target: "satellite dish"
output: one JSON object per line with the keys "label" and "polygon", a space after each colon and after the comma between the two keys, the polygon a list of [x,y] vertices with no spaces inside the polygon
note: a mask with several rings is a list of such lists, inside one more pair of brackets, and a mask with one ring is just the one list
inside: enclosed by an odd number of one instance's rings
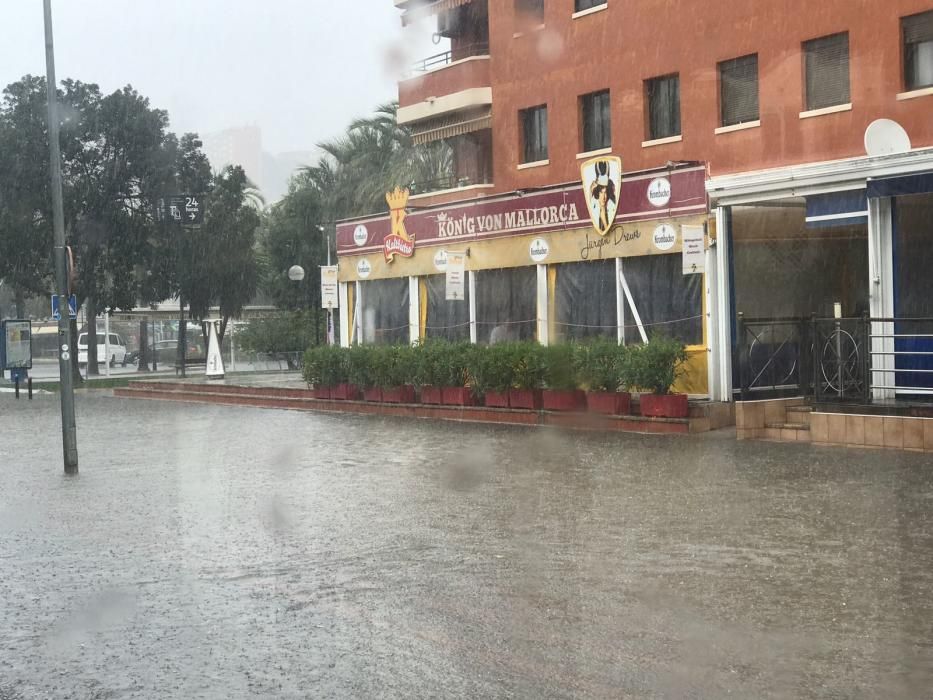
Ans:
{"label": "satellite dish", "polygon": [[903,127],[895,121],[888,119],[878,119],[870,124],[866,130],[864,140],[866,152],[870,156],[882,156],[908,152],[912,149],[909,136]]}

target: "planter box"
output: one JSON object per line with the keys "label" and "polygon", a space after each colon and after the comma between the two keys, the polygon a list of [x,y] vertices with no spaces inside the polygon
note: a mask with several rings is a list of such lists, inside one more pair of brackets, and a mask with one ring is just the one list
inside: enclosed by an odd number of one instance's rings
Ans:
{"label": "planter box", "polygon": [[313,398],[326,400],[331,398],[331,387],[315,387],[312,391]]}
{"label": "planter box", "polygon": [[485,393],[484,402],[485,406],[489,407],[508,408],[510,404],[509,397],[509,392],[498,392],[490,391]]}
{"label": "planter box", "polygon": [[687,418],[689,414],[688,398],[686,394],[669,394],[665,395],[649,394],[641,394],[640,399],[640,411],[642,416],[676,418]]}
{"label": "planter box", "polygon": [[543,390],[543,407],[545,410],[558,411],[579,411],[583,410],[586,404],[586,394],[581,390]]}
{"label": "planter box", "polygon": [[408,404],[415,403],[415,390],[413,385],[405,385],[382,390],[382,401],[386,403],[401,403]]}
{"label": "planter box", "polygon": [[611,415],[628,415],[631,411],[631,394],[627,392],[587,392],[586,397],[587,408],[588,412]]}
{"label": "planter box", "polygon": [[383,391],[379,388],[374,387],[372,388],[368,388],[363,391],[363,396],[365,401],[372,402],[382,402],[383,398]]}
{"label": "planter box", "polygon": [[474,406],[475,402],[472,389],[467,387],[444,387],[442,390],[442,401],[444,405],[465,406]]}
{"label": "planter box", "polygon": [[336,400],[358,400],[360,396],[360,391],[358,385],[343,383],[331,388],[331,394],[330,398]]}
{"label": "planter box", "polygon": [[440,387],[428,386],[424,386],[421,390],[421,394],[420,399],[422,404],[428,404],[437,405],[442,403],[442,390]]}
{"label": "planter box", "polygon": [[542,394],[541,390],[514,389],[510,389],[509,394],[509,407],[519,409],[540,410],[542,406]]}

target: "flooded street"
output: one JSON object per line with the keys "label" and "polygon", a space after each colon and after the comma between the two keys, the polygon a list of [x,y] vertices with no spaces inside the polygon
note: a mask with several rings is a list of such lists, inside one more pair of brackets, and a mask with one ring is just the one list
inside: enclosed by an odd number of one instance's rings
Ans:
{"label": "flooded street", "polygon": [[933,686],[933,470],[929,455],[745,442],[718,434],[703,438],[589,434],[125,400],[99,395],[77,399],[81,475],[71,480],[62,475],[57,396],[41,396],[31,403],[0,395],[0,699],[43,698],[435,697],[624,698],[920,698]]}

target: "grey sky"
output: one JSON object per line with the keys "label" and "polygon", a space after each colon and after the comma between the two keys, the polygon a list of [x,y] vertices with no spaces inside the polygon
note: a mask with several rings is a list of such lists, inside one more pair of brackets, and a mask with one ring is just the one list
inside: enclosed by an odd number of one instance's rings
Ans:
{"label": "grey sky", "polygon": [[[150,99],[153,105],[170,111],[173,131],[208,133],[230,127],[256,123],[263,129],[264,150],[274,152],[311,149],[315,143],[340,133],[352,118],[368,114],[378,103],[395,98],[399,66],[437,51],[431,42],[429,25],[403,31],[392,0],[268,0],[259,3],[232,0],[53,0],[57,75],[98,83],[106,93],[129,83]],[[0,26],[4,30],[0,50],[0,83],[4,86],[26,74],[45,74],[41,0],[0,0]]]}

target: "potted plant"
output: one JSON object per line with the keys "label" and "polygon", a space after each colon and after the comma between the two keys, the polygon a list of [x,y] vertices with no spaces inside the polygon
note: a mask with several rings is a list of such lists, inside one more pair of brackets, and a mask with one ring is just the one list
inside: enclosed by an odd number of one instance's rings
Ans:
{"label": "potted plant", "polygon": [[689,414],[688,398],[686,394],[673,394],[670,390],[676,379],[683,370],[683,364],[686,360],[686,352],[682,343],[666,336],[656,335],[646,344],[632,349],[633,375],[633,382],[639,389],[652,392],[640,394],[640,411],[643,416],[677,418],[686,418]]}
{"label": "potted plant", "polygon": [[[343,348],[325,345],[318,348],[318,353],[320,360],[320,371],[322,387],[326,389],[331,399],[344,399],[347,394],[348,368],[346,354]],[[325,398],[323,395],[317,398]]]}
{"label": "potted plant", "polygon": [[417,347],[414,371],[415,381],[420,390],[420,403],[437,405],[442,403],[442,389],[441,376],[446,342],[431,340]]}
{"label": "potted plant", "polygon": [[445,405],[468,406],[475,405],[473,387],[469,386],[470,380],[470,357],[476,349],[469,343],[445,343],[441,345],[437,356],[440,361],[437,366],[437,377],[442,389],[442,401]]}
{"label": "potted plant", "polygon": [[476,391],[484,397],[484,403],[486,407],[508,408],[510,404],[509,395],[513,375],[511,346],[504,344],[497,344],[489,346],[477,347],[471,354],[469,360],[469,369]]}
{"label": "potted plant", "polygon": [[388,403],[415,403],[415,389],[412,383],[415,351],[411,346],[387,346],[378,348],[377,359],[375,366],[377,385],[382,391],[382,401]]}
{"label": "potted plant", "polygon": [[509,405],[513,408],[520,408],[532,410],[539,410],[542,406],[541,384],[543,379],[544,369],[542,362],[542,348],[537,342],[518,342],[509,344],[502,350],[507,354],[511,367],[511,386],[509,392]]}
{"label": "potted plant", "polygon": [[351,387],[355,387],[358,392],[362,390],[364,400],[378,402],[382,400],[382,394],[381,389],[377,387],[373,364],[377,353],[381,349],[375,346],[355,345],[347,351],[349,383]]}
{"label": "potted plant", "polygon": [[583,409],[586,401],[585,394],[579,387],[578,371],[581,353],[579,347],[572,343],[562,343],[542,348],[542,359],[546,388],[542,393],[543,409],[557,411],[575,411]]}
{"label": "potted plant", "polygon": [[586,397],[587,410],[591,412],[612,415],[624,415],[630,412],[632,394],[618,389],[628,387],[631,383],[631,365],[627,348],[610,339],[598,339],[581,349],[580,376],[583,383],[587,388]]}
{"label": "potted plant", "polygon": [[310,348],[305,352],[302,371],[303,378],[308,385],[314,398],[319,399],[330,399],[330,388],[323,383],[324,363],[324,355],[323,350],[324,346],[316,346]]}

